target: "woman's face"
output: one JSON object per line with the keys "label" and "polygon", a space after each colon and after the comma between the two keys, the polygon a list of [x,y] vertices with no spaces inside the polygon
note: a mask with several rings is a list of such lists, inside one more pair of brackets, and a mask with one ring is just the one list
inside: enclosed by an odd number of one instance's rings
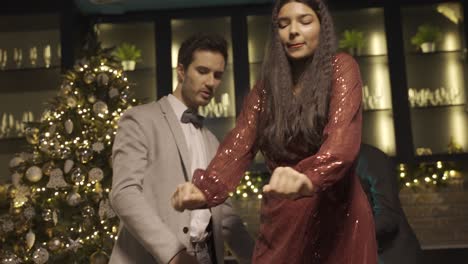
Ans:
{"label": "woman's face", "polygon": [[297,2],[289,2],[281,7],[278,14],[278,31],[280,39],[287,55],[290,59],[297,60],[303,59],[311,56],[317,47],[319,42],[320,26],[320,22],[314,10],[305,4]]}

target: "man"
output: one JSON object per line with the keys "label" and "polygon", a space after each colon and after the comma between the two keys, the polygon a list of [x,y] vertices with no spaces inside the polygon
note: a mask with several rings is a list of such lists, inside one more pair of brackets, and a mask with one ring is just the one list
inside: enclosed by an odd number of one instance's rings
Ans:
{"label": "man", "polygon": [[423,263],[422,251],[419,243],[407,220],[399,199],[399,190],[397,181],[396,168],[393,162],[386,154],[376,147],[362,143],[359,155],[357,169],[358,174],[371,206],[373,210],[376,232],[376,236],[378,244],[379,264],[416,264]]}
{"label": "man", "polygon": [[214,208],[180,213],[171,208],[170,199],[173,191],[178,185],[190,180],[194,169],[205,168],[217,150],[218,142],[213,134],[203,127],[201,117],[197,113],[198,107],[208,105],[221,81],[227,59],[226,41],[219,36],[202,34],[191,37],[182,44],[179,51],[177,72],[178,84],[174,93],[157,101],[130,109],[121,118],[113,149],[113,187],[110,195],[112,206],[122,221],[117,241],[112,253],[110,263],[121,264],[133,263],[208,264],[223,263],[224,252],[223,235],[231,249],[241,263],[249,263],[253,249],[253,241],[245,229],[239,217],[235,215],[229,202]]}

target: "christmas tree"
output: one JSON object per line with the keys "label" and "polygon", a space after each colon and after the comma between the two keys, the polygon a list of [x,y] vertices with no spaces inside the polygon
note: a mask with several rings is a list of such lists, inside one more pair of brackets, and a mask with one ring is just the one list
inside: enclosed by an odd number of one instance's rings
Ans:
{"label": "christmas tree", "polygon": [[98,43],[88,42],[82,59],[78,60],[72,69],[63,75],[58,94],[48,103],[39,123],[27,123],[25,134],[28,145],[28,151],[15,155],[10,164],[12,175],[11,184],[7,191],[9,206],[8,214],[0,216],[0,263],[106,263],[117,235],[118,219],[110,206],[108,196],[111,186],[112,170],[111,158],[112,146],[119,118],[125,110],[137,104],[131,93],[130,85],[121,67],[121,63],[112,54],[112,49],[102,49]]}

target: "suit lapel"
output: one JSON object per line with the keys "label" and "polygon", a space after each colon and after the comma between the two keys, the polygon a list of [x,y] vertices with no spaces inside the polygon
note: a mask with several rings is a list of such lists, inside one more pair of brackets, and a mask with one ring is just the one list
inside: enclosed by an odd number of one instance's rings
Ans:
{"label": "suit lapel", "polygon": [[159,100],[159,104],[163,114],[168,124],[177,146],[179,154],[180,155],[185,174],[184,176],[186,181],[189,181],[189,170],[191,165],[191,161],[190,156],[183,132],[178,119],[171,106],[167,98],[168,97],[164,97]]}

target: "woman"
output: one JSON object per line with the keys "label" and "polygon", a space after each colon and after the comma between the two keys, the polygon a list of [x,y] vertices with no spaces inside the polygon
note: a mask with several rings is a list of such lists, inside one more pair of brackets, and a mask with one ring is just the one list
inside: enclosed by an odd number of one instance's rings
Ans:
{"label": "woman", "polygon": [[355,162],[360,147],[361,129],[361,81],[357,63],[347,54],[335,54],[335,42],[332,22],[328,11],[322,0],[278,0],[273,11],[272,38],[269,53],[264,63],[261,80],[248,95],[235,127],[224,140],[215,157],[206,170],[196,170],[192,182],[181,185],[173,195],[172,204],[178,210],[191,209],[214,206],[224,201],[237,185],[257,150],[262,151],[272,172],[270,182],[265,187],[261,210],[261,224],[253,259],[254,263],[277,263],[364,264],[377,262],[377,253],[372,212],[355,172]]}

